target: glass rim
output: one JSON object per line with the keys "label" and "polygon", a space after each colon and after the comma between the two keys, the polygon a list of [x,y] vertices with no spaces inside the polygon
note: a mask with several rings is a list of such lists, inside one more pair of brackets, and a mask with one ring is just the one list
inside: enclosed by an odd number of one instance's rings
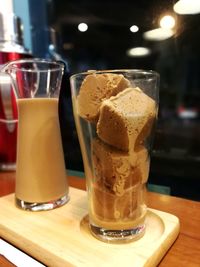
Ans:
{"label": "glass rim", "polygon": [[79,76],[84,76],[92,74],[104,74],[108,73],[119,74],[129,73],[138,74],[147,75],[151,75],[155,76],[159,78],[159,73],[153,70],[137,69],[109,69],[107,70],[90,70],[83,72],[77,73],[70,76],[70,79],[73,79],[78,77]]}
{"label": "glass rim", "polygon": [[[52,60],[38,58],[30,59],[26,59],[27,58],[23,59],[15,60],[9,62],[2,67],[1,71],[6,72],[10,69],[13,70],[18,70],[24,72],[39,72],[56,71],[64,71],[64,67],[65,67],[64,63],[60,61],[56,61]],[[25,68],[21,67],[23,66],[19,67],[14,64],[28,64],[26,63],[39,64],[43,64],[47,66],[46,70],[42,69]]]}

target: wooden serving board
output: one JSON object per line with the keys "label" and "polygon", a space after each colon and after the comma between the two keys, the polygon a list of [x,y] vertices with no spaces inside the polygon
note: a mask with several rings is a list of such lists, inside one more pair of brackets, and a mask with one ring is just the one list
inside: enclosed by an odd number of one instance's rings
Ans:
{"label": "wooden serving board", "polygon": [[100,267],[121,266],[125,267],[156,266],[165,254],[175,240],[179,232],[179,219],[173,215],[149,208],[146,221],[146,234],[139,240],[131,243],[121,244],[108,244],[98,240],[91,235],[88,228],[87,217],[87,199],[86,192],[74,188],[70,188],[70,201],[62,207],[49,211],[35,212],[25,211],[15,207],[13,194],[0,198],[0,236],[9,242],[48,266],[58,267],[63,266],[83,266]]}

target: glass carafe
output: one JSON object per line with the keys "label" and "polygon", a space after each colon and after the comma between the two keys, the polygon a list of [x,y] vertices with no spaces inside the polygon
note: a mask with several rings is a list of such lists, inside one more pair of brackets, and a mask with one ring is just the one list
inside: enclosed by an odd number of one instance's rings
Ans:
{"label": "glass carafe", "polygon": [[9,79],[15,89],[18,109],[18,126],[17,149],[16,184],[16,188],[15,193],[17,206],[29,210],[48,210],[62,205],[68,201],[68,186],[64,161],[58,114],[58,99],[63,71],[63,64],[55,62],[37,59],[23,60],[13,61],[6,65],[1,73],[1,79]]}

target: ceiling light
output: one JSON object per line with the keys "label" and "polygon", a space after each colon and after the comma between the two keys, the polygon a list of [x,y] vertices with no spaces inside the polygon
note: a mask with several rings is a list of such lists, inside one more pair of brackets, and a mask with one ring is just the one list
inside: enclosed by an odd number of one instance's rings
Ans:
{"label": "ceiling light", "polygon": [[83,32],[87,31],[88,27],[89,26],[85,23],[80,23],[78,26],[78,30],[82,32]]}
{"label": "ceiling light", "polygon": [[152,41],[162,41],[167,39],[173,36],[174,32],[170,29],[156,28],[158,29],[151,30],[144,33],[143,36],[144,39]]}
{"label": "ceiling light", "polygon": [[175,4],[174,4],[173,8],[176,13],[181,14],[196,14],[200,13],[200,1],[198,0],[180,0]]}
{"label": "ceiling light", "polygon": [[130,27],[130,31],[134,33],[138,32],[139,28],[137,25],[133,25]]}
{"label": "ceiling light", "polygon": [[166,29],[172,29],[175,25],[175,21],[174,17],[173,17],[170,15],[166,15],[162,17],[160,21],[160,24],[161,28]]}
{"label": "ceiling light", "polygon": [[151,52],[149,48],[143,47],[134,47],[136,48],[132,48],[127,51],[127,55],[131,57],[141,57],[149,55]]}

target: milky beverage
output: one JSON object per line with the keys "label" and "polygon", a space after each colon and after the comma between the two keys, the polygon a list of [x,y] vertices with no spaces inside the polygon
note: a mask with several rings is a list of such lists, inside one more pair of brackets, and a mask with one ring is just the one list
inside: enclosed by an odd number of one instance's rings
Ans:
{"label": "milky beverage", "polygon": [[[89,191],[89,214],[91,224],[106,229],[117,230],[134,228],[139,225],[143,225],[146,213],[145,196],[145,183],[147,182],[149,171],[149,150],[145,143],[147,136],[149,136],[156,117],[156,108],[155,101],[144,93],[140,88],[132,87],[130,83],[123,75],[111,74],[88,74],[82,83],[77,98],[77,102],[73,101],[76,126],[77,126]],[[92,136],[90,141],[82,136],[81,129],[89,129]],[[87,154],[91,149],[91,157]]]}
{"label": "milky beverage", "polygon": [[18,127],[18,138],[16,184],[16,198],[28,202],[46,202],[58,199],[66,195],[68,190],[63,153],[59,123],[58,112],[58,99],[54,98],[35,98],[33,99],[18,99],[19,124]]}

